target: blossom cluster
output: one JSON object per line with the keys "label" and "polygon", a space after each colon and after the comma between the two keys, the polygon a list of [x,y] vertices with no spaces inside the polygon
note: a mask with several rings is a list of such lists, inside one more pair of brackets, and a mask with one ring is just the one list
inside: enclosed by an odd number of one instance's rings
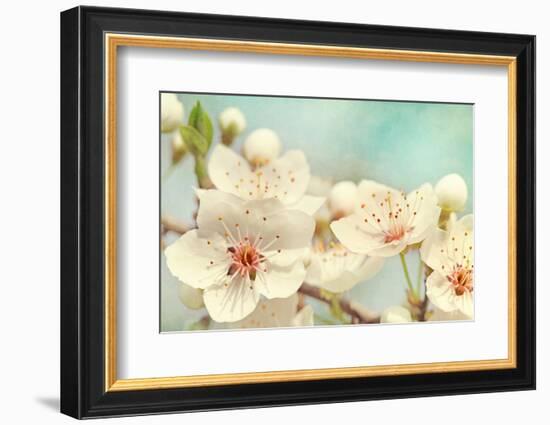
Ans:
{"label": "blossom cluster", "polygon": [[162,98],[161,130],[174,135],[173,149],[194,155],[198,184],[196,194],[199,201],[195,228],[184,234],[164,250],[168,270],[181,281],[180,298],[190,308],[206,308],[210,319],[218,323],[231,323],[233,327],[269,327],[314,325],[313,308],[305,302],[300,290],[304,284],[316,287],[325,299],[336,300],[356,285],[372,278],[382,269],[388,257],[405,255],[409,251],[418,250],[424,271],[426,296],[432,309],[421,317],[415,309],[421,302],[421,294],[409,287],[407,304],[391,307],[380,313],[380,322],[402,322],[421,320],[469,319],[473,317],[473,216],[469,214],[457,220],[457,212],[463,209],[467,199],[467,189],[463,178],[453,173],[441,179],[435,187],[426,183],[407,193],[372,180],[334,182],[312,175],[305,153],[300,150],[286,150],[275,131],[265,128],[253,130],[242,144],[241,152],[235,151],[233,143],[246,130],[247,122],[241,111],[234,107],[226,109],[219,117],[220,142],[210,148],[212,131],[208,129],[209,118],[203,110],[194,108],[194,125],[183,125],[183,109],[174,94]]}

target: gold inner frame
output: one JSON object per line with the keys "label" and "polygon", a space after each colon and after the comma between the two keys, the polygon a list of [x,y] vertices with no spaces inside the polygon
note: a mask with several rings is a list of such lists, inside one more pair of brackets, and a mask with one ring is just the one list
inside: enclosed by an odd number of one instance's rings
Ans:
{"label": "gold inner frame", "polygon": [[[516,58],[512,56],[501,56],[349,47],[190,38],[168,37],[106,33],[105,38],[105,182],[105,386],[105,391],[120,391],[277,382],[414,374],[507,369],[516,367],[516,167]],[[117,354],[116,295],[116,267],[117,263],[116,248],[116,184],[117,65],[117,50],[120,46],[242,52],[269,54],[317,56],[419,62],[504,66],[508,73],[508,293],[508,357],[504,359],[373,366],[223,374],[129,379],[118,379],[116,371]]]}

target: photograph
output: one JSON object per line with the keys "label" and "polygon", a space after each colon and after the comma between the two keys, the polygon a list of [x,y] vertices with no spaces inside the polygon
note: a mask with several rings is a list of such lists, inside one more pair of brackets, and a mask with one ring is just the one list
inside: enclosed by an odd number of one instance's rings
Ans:
{"label": "photograph", "polygon": [[[14,341],[21,342],[21,330],[40,328],[15,355],[60,341],[41,362],[26,362],[23,375],[14,368],[14,391],[18,394],[28,375],[50,374],[61,413],[79,419],[169,414],[212,411],[209,415],[256,423],[267,407],[294,406],[276,421],[324,418],[331,424],[358,411],[368,400],[367,418],[377,422],[425,422],[427,417],[444,418],[447,425],[465,421],[456,406],[466,406],[471,416],[483,421],[483,412],[517,424],[523,411],[535,412],[547,394],[536,388],[540,344],[536,295],[537,224],[536,217],[536,106],[537,32],[548,32],[541,14],[529,9],[499,7],[499,20],[492,19],[494,7],[473,15],[467,6],[441,14],[434,1],[433,17],[412,7],[389,7],[386,15],[338,4],[330,14],[293,1],[278,13],[221,3],[217,6],[183,5],[179,10],[89,6],[63,7],[58,28],[39,12],[38,29],[51,36],[56,51],[13,43],[19,55],[47,60],[59,53],[60,68],[44,68],[57,82],[42,81],[32,65],[16,67],[23,81],[38,81],[38,99],[53,99],[52,89],[60,90],[60,119],[38,112],[38,134],[21,141],[21,125],[5,145],[23,148],[19,155],[5,155],[14,166],[5,181],[28,180],[29,186],[6,185],[30,202],[9,203],[15,218],[5,221],[18,235],[10,253],[30,253],[20,217],[37,210],[47,192],[35,188],[52,169],[61,198],[55,226],[42,226],[45,232],[59,227],[61,262],[43,255],[16,255],[22,265],[6,287],[21,288],[22,270],[54,267],[59,272],[60,291],[34,284],[40,294],[21,299],[21,290],[6,298]],[[16,78],[8,88],[18,98],[11,109],[28,121],[29,102]],[[50,149],[47,128],[60,132],[60,149]],[[167,415],[157,420],[170,423],[194,416]],[[12,410],[16,415],[30,410],[23,398]],[[219,410],[256,409],[236,415]],[[40,404],[53,404],[45,389]],[[55,322],[46,322],[53,307]],[[394,408],[411,401],[413,408]],[[35,416],[44,418],[45,406]]]}
{"label": "photograph", "polygon": [[348,99],[160,91],[159,96],[160,250],[159,254],[160,332],[168,332],[385,324],[474,320],[474,104],[374,99]]}

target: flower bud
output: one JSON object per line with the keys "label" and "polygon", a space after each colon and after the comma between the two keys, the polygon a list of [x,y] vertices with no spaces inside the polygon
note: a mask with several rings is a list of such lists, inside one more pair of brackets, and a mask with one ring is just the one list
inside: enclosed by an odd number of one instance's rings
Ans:
{"label": "flower bud", "polygon": [[161,132],[165,133],[169,133],[175,130],[183,123],[184,115],[184,107],[175,94],[171,93],[161,93]]}
{"label": "flower bud", "polygon": [[181,302],[186,306],[191,309],[199,309],[204,306],[202,290],[194,288],[186,284],[181,283],[179,289],[178,295]]}
{"label": "flower bud", "polygon": [[246,139],[243,146],[243,153],[247,160],[253,165],[257,166],[266,164],[275,159],[279,156],[281,149],[281,143],[276,133],[272,130],[265,128],[259,129],[252,132]]}
{"label": "flower bud", "polygon": [[403,323],[412,322],[412,318],[411,314],[409,310],[401,306],[393,306],[384,310],[381,316],[381,323]]}
{"label": "flower bud", "polygon": [[438,198],[438,205],[445,211],[461,211],[464,207],[466,203],[468,195],[468,192],[466,184],[463,178],[457,174],[449,174],[440,179],[435,188],[435,192]]}
{"label": "flower bud", "polygon": [[231,145],[235,137],[236,137],[244,131],[246,127],[246,120],[242,112],[238,108],[234,107],[229,107],[222,112],[219,117],[219,123],[222,133],[222,142],[226,145]]}
{"label": "flower bud", "polygon": [[172,155],[171,159],[172,161],[172,165],[176,164],[187,154],[188,150],[186,145],[179,131],[175,131],[172,136],[171,144],[172,148]]}
{"label": "flower bud", "polygon": [[329,195],[329,205],[330,211],[334,219],[338,219],[349,215],[354,212],[357,199],[358,190],[356,184],[350,181],[341,181],[333,186]]}

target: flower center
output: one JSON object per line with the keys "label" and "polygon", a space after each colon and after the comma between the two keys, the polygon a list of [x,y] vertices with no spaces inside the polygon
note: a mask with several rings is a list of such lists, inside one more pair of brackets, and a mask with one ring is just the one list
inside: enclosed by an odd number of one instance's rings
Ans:
{"label": "flower center", "polygon": [[465,268],[461,266],[456,266],[453,270],[451,274],[447,276],[447,280],[453,284],[455,292],[457,296],[463,295],[467,291],[472,293],[474,288],[473,283],[473,270]]}
{"label": "flower center", "polygon": [[228,251],[231,255],[232,262],[228,271],[229,276],[237,273],[242,277],[248,275],[252,281],[256,276],[256,272],[262,262],[263,256],[255,247],[248,243],[244,243],[237,246],[228,248]]}
{"label": "flower center", "polygon": [[406,235],[414,230],[418,212],[424,201],[424,195],[419,191],[417,191],[409,197],[403,192],[392,192],[388,191],[386,195],[376,192],[371,194],[372,199],[365,200],[360,206],[362,213],[358,213],[362,216],[363,229],[372,229],[376,233],[381,234],[383,240],[386,244],[402,240],[408,236]]}
{"label": "flower center", "polygon": [[396,223],[392,223],[390,226],[389,230],[384,232],[384,242],[386,243],[390,243],[392,242],[401,240],[405,234],[405,228],[402,224]]}

